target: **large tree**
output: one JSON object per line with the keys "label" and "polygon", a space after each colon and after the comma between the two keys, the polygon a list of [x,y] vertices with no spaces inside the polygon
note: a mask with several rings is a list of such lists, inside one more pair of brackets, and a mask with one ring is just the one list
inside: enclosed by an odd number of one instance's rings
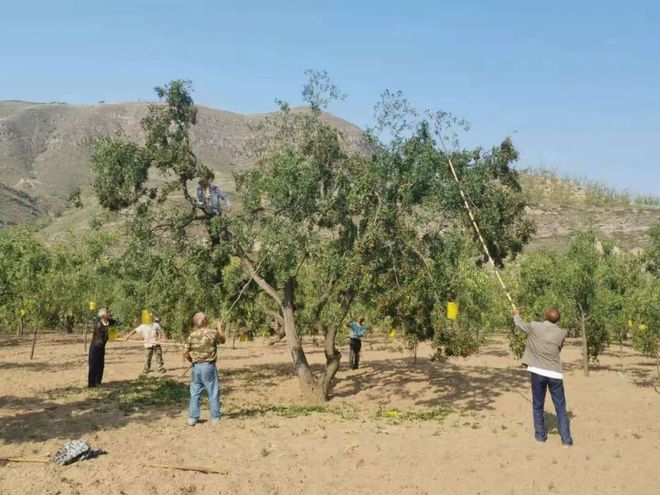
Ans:
{"label": "large tree", "polygon": [[[400,115],[384,112],[382,119],[393,131],[387,145],[368,135],[360,147],[348,142],[338,129],[328,124],[322,111],[330,100],[341,95],[324,73],[312,73],[302,93],[310,105],[306,111],[292,110],[283,102],[280,111],[261,126],[247,151],[256,159],[253,167],[235,177],[240,211],[218,214],[197,204],[191,189],[197,181],[213,175],[195,156],[188,137],[197,117],[188,82],[176,81],[155,90],[163,102],[152,105],[142,123],[145,134],[144,146],[113,137],[97,139],[92,163],[97,175],[95,188],[101,204],[110,210],[131,212],[129,226],[132,242],[140,242],[140,252],[176,247],[176,266],[194,265],[215,297],[228,301],[241,285],[235,278],[226,276],[233,259],[239,259],[247,278],[259,289],[245,292],[262,311],[281,323],[296,372],[305,392],[314,397],[327,398],[341,357],[335,346],[335,335],[342,320],[353,303],[373,304],[381,317],[389,316],[412,334],[432,337],[434,325],[431,315],[450,290],[446,287],[453,274],[448,271],[447,248],[461,232],[471,233],[457,189],[446,164],[451,155],[482,224],[484,236],[498,264],[519,252],[533,229],[524,219],[524,197],[511,164],[518,156],[509,140],[485,154],[481,149],[444,152],[437,143],[441,130],[436,119],[418,118],[411,124]],[[302,336],[311,331],[322,331],[325,338],[326,368],[320,377],[312,372],[303,349]],[[153,168],[166,180],[162,187],[154,187],[148,176]],[[400,108],[400,101],[387,101],[383,108]],[[209,300],[199,304],[211,308]]]}

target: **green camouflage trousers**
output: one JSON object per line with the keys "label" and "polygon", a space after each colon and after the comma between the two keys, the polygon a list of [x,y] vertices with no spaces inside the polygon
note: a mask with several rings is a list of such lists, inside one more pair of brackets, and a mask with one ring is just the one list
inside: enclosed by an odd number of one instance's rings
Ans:
{"label": "green camouflage trousers", "polygon": [[145,373],[149,372],[151,368],[151,363],[152,357],[155,353],[156,358],[156,362],[160,372],[164,372],[165,371],[163,359],[162,354],[162,350],[160,345],[155,345],[149,348],[145,348],[145,360],[144,371]]}

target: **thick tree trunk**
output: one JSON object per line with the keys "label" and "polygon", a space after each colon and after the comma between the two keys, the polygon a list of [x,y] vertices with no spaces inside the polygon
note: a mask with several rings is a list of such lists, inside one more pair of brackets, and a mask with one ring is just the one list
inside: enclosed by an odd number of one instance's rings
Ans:
{"label": "thick tree trunk", "polygon": [[341,359],[341,353],[335,348],[335,343],[337,328],[334,326],[324,328],[325,337],[324,342],[324,351],[326,359],[326,368],[321,380],[322,391],[324,399],[329,399],[330,394],[335,376],[339,368]]}
{"label": "thick tree trunk", "polygon": [[287,343],[292,359],[296,373],[300,381],[303,393],[307,398],[316,400],[323,399],[323,393],[311,370],[302,346],[302,341],[295,324],[294,307],[294,303],[293,299],[295,282],[292,277],[285,283],[285,293],[282,302],[282,310],[284,322],[284,329],[287,339]]}
{"label": "thick tree trunk", "polygon": [[582,339],[582,348],[583,366],[583,370],[584,376],[589,376],[589,365],[588,344],[586,328],[586,316],[583,309],[580,307],[580,319]]}
{"label": "thick tree trunk", "polygon": [[285,284],[283,297],[262,277],[258,274],[253,262],[245,255],[242,262],[248,273],[264,292],[270,296],[280,307],[282,312],[282,324],[296,373],[299,379],[303,393],[308,399],[317,401],[324,399],[323,390],[313,375],[302,346],[302,341],[296,327],[294,308],[294,298],[295,280],[292,276]]}

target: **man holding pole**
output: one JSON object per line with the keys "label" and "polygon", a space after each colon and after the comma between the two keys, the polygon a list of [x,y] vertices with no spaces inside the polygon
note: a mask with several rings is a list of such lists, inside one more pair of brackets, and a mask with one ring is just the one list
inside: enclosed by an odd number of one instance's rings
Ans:
{"label": "man holding pole", "polygon": [[544,322],[524,322],[516,308],[513,312],[515,325],[528,335],[522,362],[527,365],[527,369],[530,373],[533,403],[533,415],[536,441],[545,442],[547,438],[547,433],[544,422],[544,404],[547,390],[549,390],[557,415],[558,428],[562,443],[566,447],[573,446],[573,441],[570,431],[563,381],[563,371],[560,359],[560,352],[563,346],[567,331],[556,325],[560,318],[560,314],[557,308],[550,308],[545,311]]}
{"label": "man holding pole", "polygon": [[226,343],[225,332],[222,324],[218,323],[216,332],[210,329],[208,316],[201,312],[197,312],[192,319],[195,329],[188,337],[185,342],[183,357],[192,364],[190,387],[190,400],[187,426],[193,426],[200,420],[200,410],[199,403],[202,393],[205,389],[208,395],[212,425],[218,424],[221,414],[221,408],[218,377],[216,364],[218,344]]}
{"label": "man holding pole", "polygon": [[151,365],[152,357],[155,353],[156,361],[160,373],[165,373],[164,361],[163,361],[161,344],[162,334],[162,329],[160,325],[160,320],[157,316],[152,324],[142,324],[140,325],[125,336],[123,340],[126,341],[136,333],[141,334],[144,340],[145,356],[145,360],[143,373],[149,373],[151,370]]}

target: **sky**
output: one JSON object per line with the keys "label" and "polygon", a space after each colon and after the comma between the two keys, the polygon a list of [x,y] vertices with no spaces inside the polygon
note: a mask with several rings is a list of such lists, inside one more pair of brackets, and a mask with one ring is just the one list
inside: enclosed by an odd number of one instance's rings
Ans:
{"label": "sky", "polygon": [[469,121],[472,129],[460,139],[465,146],[492,147],[509,135],[520,152],[519,167],[549,167],[564,175],[584,177],[637,193],[660,195],[660,160],[655,152],[660,140],[660,1],[556,0],[549,2],[493,0],[434,1],[346,0],[322,1],[274,0],[213,1],[191,0],[20,1],[0,0],[0,99],[85,103],[154,100],[153,87],[178,78],[193,80],[196,103],[239,113],[259,113],[276,110],[275,97],[299,105],[306,69],[325,70],[349,98],[330,107],[329,111],[362,127],[373,124],[373,107],[384,90],[402,91],[416,108],[448,111]]}

